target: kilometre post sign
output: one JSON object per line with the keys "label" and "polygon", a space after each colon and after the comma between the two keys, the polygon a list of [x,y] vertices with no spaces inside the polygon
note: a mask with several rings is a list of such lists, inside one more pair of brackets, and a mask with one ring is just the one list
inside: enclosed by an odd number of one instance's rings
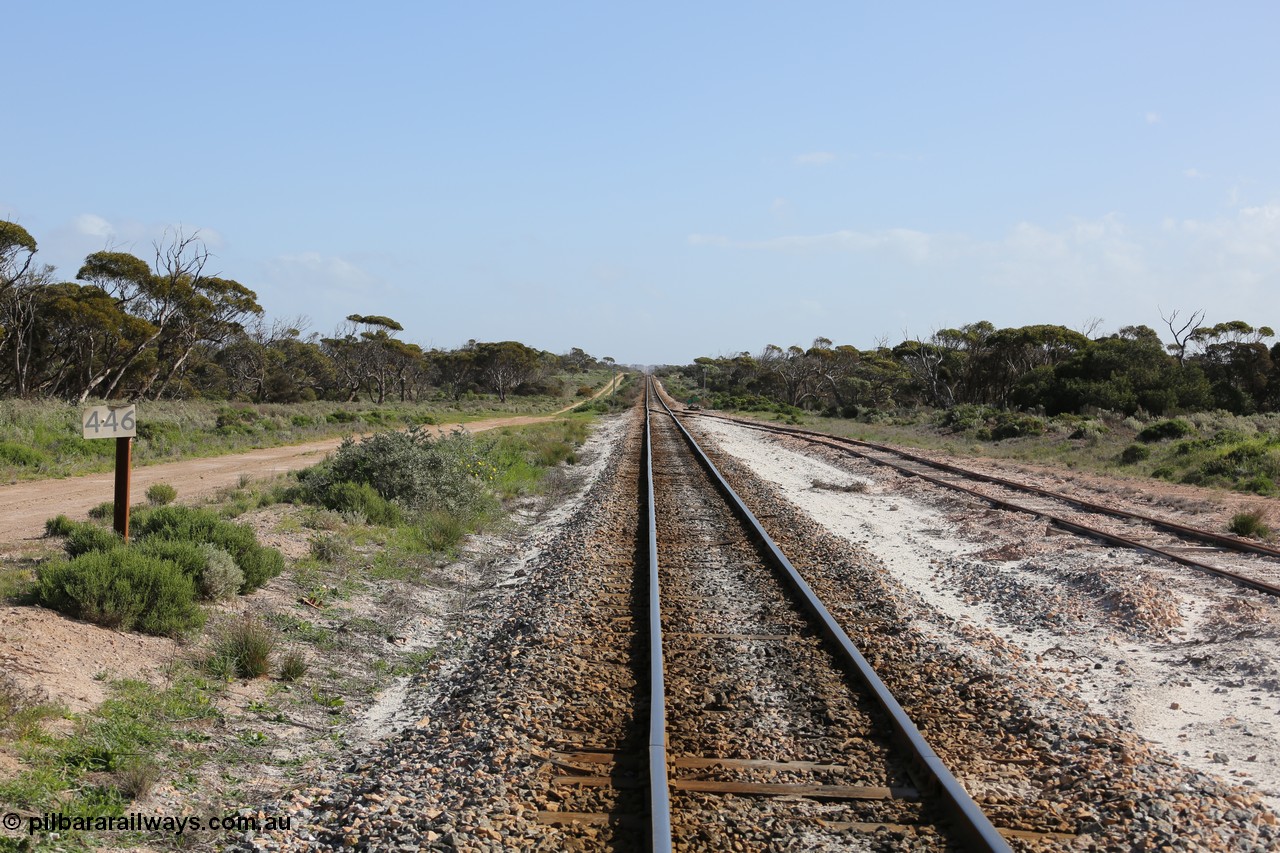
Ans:
{"label": "kilometre post sign", "polygon": [[96,406],[88,408],[82,413],[82,427],[84,439],[116,438],[116,459],[113,528],[123,539],[128,540],[131,454],[131,440],[136,434],[136,406],[131,404],[123,406]]}
{"label": "kilometre post sign", "polygon": [[87,439],[104,438],[127,438],[136,436],[136,405],[124,406],[95,406],[85,409],[82,414],[82,423],[83,437]]}

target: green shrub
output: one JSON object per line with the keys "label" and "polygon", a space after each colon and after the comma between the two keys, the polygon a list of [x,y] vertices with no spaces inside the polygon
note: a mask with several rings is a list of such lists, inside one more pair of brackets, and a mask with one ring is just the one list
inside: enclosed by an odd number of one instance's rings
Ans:
{"label": "green shrub", "polygon": [[1034,415],[1012,412],[1001,412],[995,416],[993,425],[991,429],[991,436],[993,440],[1042,435],[1046,430],[1046,425],[1043,419]]}
{"label": "green shrub", "polygon": [[205,543],[199,546],[205,560],[204,569],[198,580],[199,589],[202,597],[209,600],[223,600],[233,598],[244,585],[244,575],[229,553],[216,545]]}
{"label": "green shrub", "polygon": [[240,592],[245,593],[260,587],[283,570],[283,556],[274,549],[261,546],[251,528],[225,520],[212,510],[168,505],[140,515],[136,527],[140,538],[151,538],[212,544],[229,553],[244,576]]}
{"label": "green shrub", "polygon": [[88,510],[87,514],[89,518],[101,521],[114,518],[114,501],[106,501],[94,506]]}
{"label": "green shrub", "polygon": [[146,490],[146,498],[149,504],[153,506],[164,506],[173,502],[177,496],[177,490],[172,486],[165,483],[154,483]]}
{"label": "green shrub", "polygon": [[64,548],[69,556],[74,557],[94,551],[109,551],[116,548],[122,544],[122,540],[113,530],[89,523],[79,522],[72,522],[73,526],[66,538]]}
{"label": "green shrub", "polygon": [[49,461],[49,456],[35,449],[13,441],[0,441],[0,462],[5,462],[14,465],[26,467],[33,467],[38,466]]}
{"label": "green shrub", "polygon": [[322,562],[329,563],[339,562],[346,556],[348,549],[343,540],[336,536],[330,535],[316,536],[310,540],[310,550],[313,557]]}
{"label": "green shrub", "polygon": [[1233,516],[1228,528],[1231,532],[1243,537],[1252,537],[1262,539],[1269,539],[1273,533],[1265,521],[1265,511],[1259,508],[1237,514]]}
{"label": "green shrub", "polygon": [[457,546],[467,534],[467,525],[464,519],[452,513],[441,511],[429,511],[422,516],[418,523],[420,537],[424,544],[434,552],[446,552]]}
{"label": "green shrub", "polygon": [[267,674],[271,668],[271,656],[278,642],[278,634],[270,625],[255,617],[248,615],[223,628],[215,644],[214,658],[230,661],[237,675],[246,678],[256,678]]}
{"label": "green shrub", "polygon": [[46,520],[45,527],[45,535],[50,537],[55,536],[65,536],[69,535],[77,523],[64,514],[61,514],[53,518]]}
{"label": "green shrub", "polygon": [[1124,449],[1119,457],[1122,464],[1131,465],[1149,458],[1151,454],[1151,450],[1148,446],[1140,444],[1131,444]]}
{"label": "green shrub", "polygon": [[358,444],[346,443],[334,456],[333,467],[337,480],[369,484],[383,497],[407,507],[459,511],[474,508],[482,502],[485,490],[473,472],[481,455],[477,443],[470,434],[460,431],[438,438],[417,429],[404,432],[379,433]]}
{"label": "green shrub", "polygon": [[206,558],[197,542],[149,537],[143,539],[134,546],[143,553],[171,563],[198,584],[206,566]]}
{"label": "green shrub", "polygon": [[1275,481],[1270,477],[1260,474],[1252,477],[1240,483],[1237,488],[1241,491],[1249,492],[1263,496],[1275,496],[1278,490]]}
{"label": "green shrub", "polygon": [[960,404],[944,411],[937,416],[937,425],[953,432],[960,432],[985,426],[988,420],[992,418],[997,414],[997,410],[991,407],[974,404]]}
{"label": "green shrub", "polygon": [[1139,432],[1136,437],[1139,442],[1152,443],[1171,439],[1180,438],[1195,434],[1195,427],[1187,421],[1180,419],[1169,419],[1152,424]]}
{"label": "green shrub", "polygon": [[344,514],[358,513],[364,517],[368,523],[387,525],[398,524],[402,519],[402,514],[398,507],[386,499],[371,484],[346,481],[332,485],[322,497],[322,503],[328,508]]}
{"label": "green shrub", "polygon": [[119,630],[135,629],[145,633],[163,636],[181,636],[200,629],[206,616],[195,601],[195,588],[192,580],[174,565],[131,548],[118,547],[108,551],[90,551],[72,559],[43,565],[37,571],[37,594],[42,604],[70,616]]}
{"label": "green shrub", "polygon": [[338,529],[342,526],[343,521],[340,513],[329,509],[307,510],[302,522],[302,526],[308,529],[330,531]]}

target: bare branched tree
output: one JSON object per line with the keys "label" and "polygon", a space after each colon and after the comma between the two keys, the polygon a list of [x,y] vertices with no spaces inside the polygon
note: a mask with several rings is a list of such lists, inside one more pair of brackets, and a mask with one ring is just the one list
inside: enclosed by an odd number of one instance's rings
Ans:
{"label": "bare branched tree", "polygon": [[1178,325],[1180,310],[1176,309],[1170,312],[1168,316],[1158,307],[1161,318],[1169,329],[1174,339],[1174,343],[1167,345],[1168,350],[1176,355],[1180,366],[1184,364],[1188,345],[1205,316],[1205,312],[1202,308],[1192,312],[1183,324]]}

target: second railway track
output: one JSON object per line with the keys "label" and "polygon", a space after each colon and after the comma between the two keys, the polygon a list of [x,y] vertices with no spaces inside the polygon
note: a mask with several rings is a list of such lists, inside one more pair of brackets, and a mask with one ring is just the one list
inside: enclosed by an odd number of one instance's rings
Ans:
{"label": "second railway track", "polygon": [[861,440],[700,412],[701,416],[721,418],[746,427],[800,440],[877,464],[954,491],[962,492],[999,508],[1041,516],[1061,528],[1119,546],[1141,550],[1256,591],[1280,597],[1280,550],[1258,543],[1113,506],[1109,506],[938,461],[894,447]]}

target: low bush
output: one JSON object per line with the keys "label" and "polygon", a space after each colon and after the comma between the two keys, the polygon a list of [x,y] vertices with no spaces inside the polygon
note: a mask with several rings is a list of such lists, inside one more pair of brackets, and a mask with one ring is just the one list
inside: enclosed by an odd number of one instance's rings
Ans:
{"label": "low bush", "polygon": [[84,522],[71,522],[72,526],[66,536],[64,548],[69,556],[74,557],[94,551],[109,551],[122,544],[122,540],[113,530],[90,523]]}
{"label": "low bush", "polygon": [[334,563],[343,560],[348,552],[348,547],[342,539],[333,535],[324,535],[315,537],[310,540],[310,548],[312,556],[323,563]]}
{"label": "low bush", "polygon": [[477,473],[481,452],[474,438],[468,433],[457,431],[445,437],[434,438],[424,430],[412,429],[407,431],[378,433],[358,443],[351,440],[344,441],[331,460],[300,475],[300,488],[307,500],[340,511],[361,510],[372,522],[390,524],[398,521],[393,512],[375,498],[409,509],[425,509],[467,513],[476,511],[486,503],[487,493]]}
{"label": "low bush", "polygon": [[1151,443],[1178,438],[1182,438],[1195,434],[1196,430],[1192,424],[1182,419],[1169,419],[1152,424],[1141,430],[1136,437],[1139,442]]}
{"label": "low bush", "polygon": [[331,485],[317,496],[318,502],[327,508],[339,512],[344,516],[358,513],[366,522],[383,525],[393,525],[401,522],[402,514],[398,507],[379,494],[375,488],[367,483],[340,482]]}
{"label": "low bush", "polygon": [[26,467],[35,467],[49,461],[49,456],[35,449],[13,441],[0,441],[0,462],[5,462],[9,464]]}
{"label": "low bush", "polygon": [[959,432],[983,427],[997,414],[997,410],[992,407],[974,404],[961,404],[941,412],[936,419],[937,425],[952,432]]}
{"label": "low bush", "polygon": [[216,545],[205,543],[199,546],[205,560],[203,572],[197,581],[202,598],[209,600],[227,600],[237,595],[244,584],[244,575],[230,554]]}
{"label": "low bush", "polygon": [[418,522],[419,534],[423,543],[434,552],[448,552],[459,544],[468,532],[468,527],[465,520],[454,514],[442,511],[431,511],[424,514]]}
{"label": "low bush", "polygon": [[1119,458],[1121,463],[1127,465],[1131,465],[1147,459],[1151,456],[1151,448],[1142,444],[1129,444],[1121,453]]}
{"label": "low bush", "polygon": [[1011,412],[1001,412],[993,418],[990,437],[994,440],[1000,440],[1028,436],[1040,436],[1046,431],[1046,425],[1043,419],[1037,416],[1023,413]]}
{"label": "low bush", "polygon": [[1265,522],[1265,512],[1261,509],[1254,509],[1249,511],[1238,513],[1234,515],[1228,527],[1229,531],[1240,536],[1264,539],[1270,538],[1272,534],[1270,527]]}
{"label": "low bush", "polygon": [[139,515],[137,527],[139,538],[181,541],[214,545],[231,555],[244,577],[240,592],[245,593],[260,587],[283,570],[283,556],[274,549],[261,546],[251,528],[225,520],[212,510],[199,508],[167,506]]}
{"label": "low bush", "polygon": [[146,490],[146,499],[151,506],[164,506],[173,502],[177,496],[177,490],[172,486],[165,483],[154,483]]}
{"label": "low bush", "polygon": [[297,681],[305,675],[309,668],[306,658],[302,653],[296,650],[291,650],[282,656],[279,663],[278,675],[280,680],[288,682]]}
{"label": "low bush", "polygon": [[42,604],[70,616],[119,630],[135,630],[161,636],[182,636],[200,629],[206,617],[195,600],[195,586],[191,579],[173,564],[130,548],[118,547],[110,550],[90,551],[69,560],[46,564],[37,569],[37,595]]}
{"label": "low bush", "polygon": [[69,535],[77,523],[64,514],[61,514],[53,518],[46,520],[45,527],[45,535],[50,537],[55,536],[65,536]]}

